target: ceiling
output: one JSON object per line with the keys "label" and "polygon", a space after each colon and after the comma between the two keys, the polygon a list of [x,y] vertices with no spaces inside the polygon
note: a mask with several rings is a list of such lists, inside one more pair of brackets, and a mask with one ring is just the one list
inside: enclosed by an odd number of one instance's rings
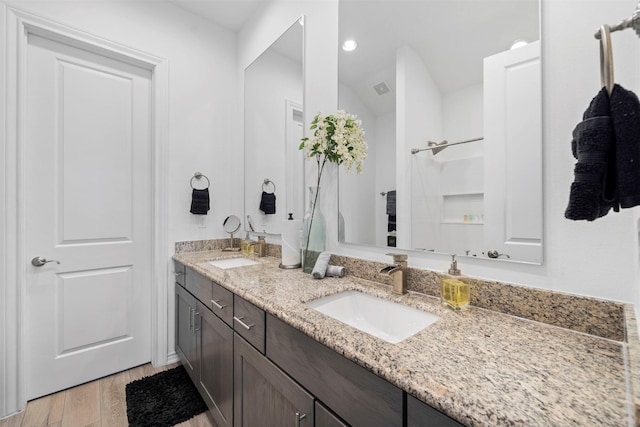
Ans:
{"label": "ceiling", "polygon": [[261,5],[266,3],[269,0],[167,0],[170,2],[186,10],[202,17],[218,25],[238,33],[248,19]]}

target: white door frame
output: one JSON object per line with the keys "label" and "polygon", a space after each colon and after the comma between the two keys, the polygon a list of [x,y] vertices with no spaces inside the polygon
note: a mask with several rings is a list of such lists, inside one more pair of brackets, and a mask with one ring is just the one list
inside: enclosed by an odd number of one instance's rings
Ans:
{"label": "white door frame", "polygon": [[26,270],[27,266],[25,249],[25,188],[24,184],[26,160],[24,156],[26,53],[28,34],[35,34],[91,51],[147,69],[152,74],[152,160],[152,223],[151,350],[151,360],[154,365],[165,365],[168,357],[167,317],[169,269],[171,265],[167,256],[168,238],[166,189],[166,171],[168,136],[168,60],[114,43],[90,34],[8,6],[0,2],[0,22],[4,23],[5,32],[0,31],[0,101],[0,130],[0,160],[3,170],[0,174],[0,418],[19,411],[26,405],[23,334]]}

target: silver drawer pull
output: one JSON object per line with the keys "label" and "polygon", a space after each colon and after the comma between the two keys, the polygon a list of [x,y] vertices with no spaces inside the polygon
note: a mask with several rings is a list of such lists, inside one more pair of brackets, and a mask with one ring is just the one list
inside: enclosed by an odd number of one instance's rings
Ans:
{"label": "silver drawer pull", "polygon": [[200,319],[200,312],[199,312],[194,309],[194,333],[200,331],[200,327],[198,326],[197,328],[196,323],[196,318],[197,316],[199,321]]}
{"label": "silver drawer pull", "polygon": [[212,298],[211,302],[215,307],[221,310],[225,308],[228,305],[220,305],[219,302],[221,300],[213,300]]}
{"label": "silver drawer pull", "polygon": [[240,317],[234,316],[233,319],[239,323],[242,326],[248,330],[249,330],[254,326],[255,326],[254,324],[248,325],[242,321],[244,318],[245,317]]}
{"label": "silver drawer pull", "polygon": [[305,419],[306,418],[306,414],[301,414],[298,412],[296,412],[296,427],[300,427],[301,420]]}

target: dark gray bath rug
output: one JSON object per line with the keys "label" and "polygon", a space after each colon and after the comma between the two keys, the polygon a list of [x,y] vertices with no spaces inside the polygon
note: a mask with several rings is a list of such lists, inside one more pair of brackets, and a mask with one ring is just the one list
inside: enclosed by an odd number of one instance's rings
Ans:
{"label": "dark gray bath rug", "polygon": [[191,381],[184,367],[180,365],[176,368],[131,382],[126,385],[126,392],[127,414],[129,425],[135,427],[170,427],[187,420],[207,410],[206,404],[200,396],[195,386]]}

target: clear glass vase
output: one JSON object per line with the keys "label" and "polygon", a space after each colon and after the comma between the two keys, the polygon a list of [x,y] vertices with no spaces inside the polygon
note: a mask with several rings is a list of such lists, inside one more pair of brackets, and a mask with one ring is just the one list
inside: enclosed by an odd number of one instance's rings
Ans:
{"label": "clear glass vase", "polygon": [[305,214],[303,221],[301,249],[302,253],[302,268],[305,273],[311,273],[319,254],[325,250],[326,232],[326,223],[320,208],[320,187],[309,187],[309,208]]}

